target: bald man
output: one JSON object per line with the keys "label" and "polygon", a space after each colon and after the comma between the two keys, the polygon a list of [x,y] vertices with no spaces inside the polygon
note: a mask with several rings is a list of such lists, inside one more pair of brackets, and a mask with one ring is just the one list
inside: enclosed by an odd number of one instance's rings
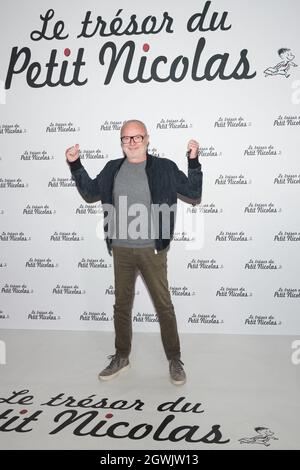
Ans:
{"label": "bald man", "polygon": [[[198,141],[190,140],[187,145],[188,176],[183,173],[171,159],[154,157],[148,153],[149,136],[145,124],[137,119],[125,121],[121,129],[120,137],[123,157],[109,161],[95,179],[91,179],[80,161],[78,144],[66,150],[66,157],[78,189],[84,199],[88,202],[102,201],[104,212],[104,229],[108,252],[113,255],[115,286],[114,320],[115,336],[115,353],[109,357],[110,361],[107,367],[99,373],[99,380],[110,380],[129,368],[129,360],[132,338],[132,309],[137,273],[141,274],[153,301],[159,321],[163,346],[169,365],[170,381],[177,386],[186,383],[186,376],[181,359],[181,353],[176,318],[169,290],[167,274],[167,253],[174,231],[177,200],[177,194],[187,197],[195,204],[200,202],[202,191],[202,175],[201,166],[198,160],[199,146]],[[134,215],[139,215],[138,220],[134,219]]]}

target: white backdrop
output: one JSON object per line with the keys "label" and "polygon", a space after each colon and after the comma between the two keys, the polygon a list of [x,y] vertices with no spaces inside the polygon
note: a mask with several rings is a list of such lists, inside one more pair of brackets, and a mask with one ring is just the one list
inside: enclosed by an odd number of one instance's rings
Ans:
{"label": "white backdrop", "polygon": [[[196,333],[300,334],[299,305],[300,292],[299,275],[300,220],[298,207],[300,182],[299,152],[300,98],[299,2],[295,0],[277,1],[177,1],[127,2],[115,1],[44,1],[10,2],[1,8],[0,26],[0,251],[0,328],[111,330],[114,298],[112,260],[102,239],[101,203],[88,205],[77,192],[64,156],[66,147],[80,143],[82,162],[91,176],[96,176],[110,158],[120,158],[119,129],[124,120],[136,118],[146,122],[150,136],[150,153],[173,159],[186,172],[185,145],[190,138],[199,139],[204,180],[202,205],[194,207],[180,202],[180,212],[184,214],[185,225],[178,223],[169,256],[169,282],[180,331]],[[136,286],[133,319],[135,331],[158,331],[158,326],[153,306],[140,277]],[[85,18],[91,22],[86,25],[86,37],[79,37]],[[263,74],[271,66],[271,75]]]}

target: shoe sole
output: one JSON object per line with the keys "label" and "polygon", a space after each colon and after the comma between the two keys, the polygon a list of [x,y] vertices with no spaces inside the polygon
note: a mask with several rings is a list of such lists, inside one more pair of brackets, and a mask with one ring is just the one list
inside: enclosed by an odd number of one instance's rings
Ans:
{"label": "shoe sole", "polygon": [[113,374],[112,374],[108,376],[101,376],[99,373],[98,378],[98,379],[104,381],[108,381],[118,376],[120,373],[125,371],[129,369],[130,368],[130,364],[128,364],[128,365],[124,367],[118,371]]}
{"label": "shoe sole", "polygon": [[181,381],[176,381],[172,379],[170,379],[170,380],[173,385],[178,385],[176,386],[181,385],[182,385],[186,383],[186,379]]}

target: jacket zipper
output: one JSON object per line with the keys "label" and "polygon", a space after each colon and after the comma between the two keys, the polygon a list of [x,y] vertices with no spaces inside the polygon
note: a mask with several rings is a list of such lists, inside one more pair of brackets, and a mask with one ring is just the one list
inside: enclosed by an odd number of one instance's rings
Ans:
{"label": "jacket zipper", "polygon": [[[147,165],[148,161],[147,159],[146,166],[145,170],[148,183],[149,191],[150,195],[150,199],[151,219],[151,224],[152,222],[152,207],[153,201],[151,188],[149,176],[147,170]],[[155,245],[154,252],[156,256],[158,252],[158,251],[156,247],[156,238],[155,241]],[[155,227],[154,228],[155,230]]]}

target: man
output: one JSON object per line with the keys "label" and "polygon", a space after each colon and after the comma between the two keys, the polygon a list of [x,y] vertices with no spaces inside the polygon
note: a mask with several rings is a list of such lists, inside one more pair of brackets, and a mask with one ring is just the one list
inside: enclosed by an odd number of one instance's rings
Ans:
{"label": "man", "polygon": [[[202,189],[202,175],[201,166],[198,160],[199,144],[194,140],[190,140],[187,147],[188,165],[188,177],[169,159],[152,156],[147,152],[149,138],[145,124],[137,120],[129,120],[124,123],[121,129],[121,146],[125,157],[109,161],[95,179],[90,178],[80,161],[78,144],[66,150],[66,157],[78,189],[87,202],[103,201],[105,219],[104,228],[108,250],[113,252],[115,284],[114,325],[115,331],[115,354],[109,357],[110,363],[99,375],[100,380],[109,380],[128,368],[132,336],[132,327],[131,314],[134,294],[136,275],[140,272],[150,292],[159,320],[162,342],[169,364],[170,377],[173,384],[178,385],[185,383],[186,376],[181,359],[180,345],[175,314],[170,295],[167,277],[167,252],[174,230],[177,193],[191,199],[196,203],[200,202]],[[140,228],[131,229],[130,224],[137,203],[144,215]],[[167,215],[159,213],[161,207],[170,209]],[[121,211],[126,201],[127,212]]]}

